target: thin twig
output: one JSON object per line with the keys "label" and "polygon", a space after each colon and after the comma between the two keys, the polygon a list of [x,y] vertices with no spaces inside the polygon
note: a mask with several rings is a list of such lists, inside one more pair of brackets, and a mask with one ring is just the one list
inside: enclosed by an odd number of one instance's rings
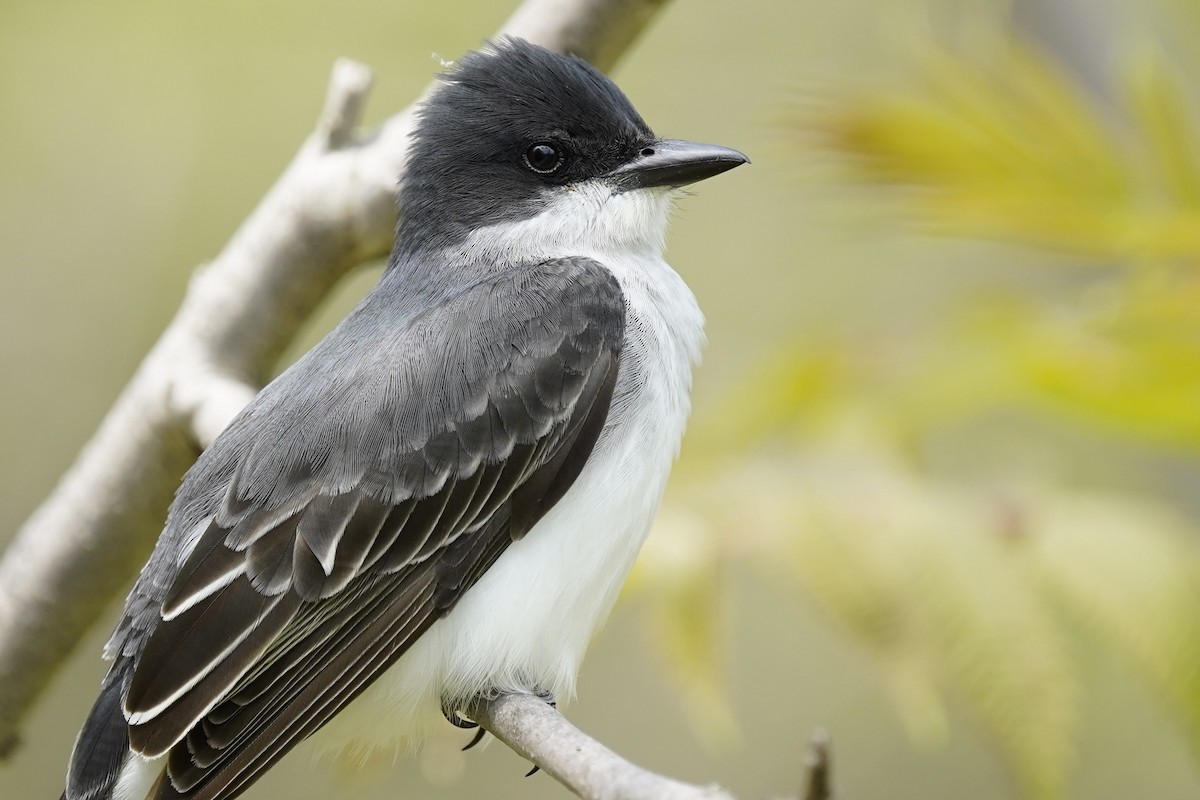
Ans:
{"label": "thin twig", "polygon": [[830,800],[833,796],[831,780],[831,763],[830,742],[828,734],[822,729],[817,729],[811,739],[806,760],[807,776],[807,786],[804,796],[804,800]]}
{"label": "thin twig", "polygon": [[536,765],[584,800],[734,800],[733,796],[716,785],[701,786],[684,783],[646,770],[626,760],[574,726],[555,709],[536,696],[524,694],[503,694],[494,699],[482,700],[471,711],[473,717],[480,725],[513,750]]}
{"label": "thin twig", "polygon": [[373,78],[371,71],[367,66],[355,61],[342,58],[335,62],[323,112],[320,118],[314,138],[328,150],[336,150],[350,143],[353,135],[360,125],[363,111]]}

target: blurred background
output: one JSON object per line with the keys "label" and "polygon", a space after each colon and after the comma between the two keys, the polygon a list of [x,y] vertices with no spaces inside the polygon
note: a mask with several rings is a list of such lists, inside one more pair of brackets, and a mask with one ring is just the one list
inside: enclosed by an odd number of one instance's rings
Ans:
{"label": "blurred background", "polygon": [[[1195,0],[745,0],[672,3],[614,73],[658,133],[737,146],[755,163],[698,188],[679,205],[668,254],[708,312],[710,345],[697,379],[693,424],[659,524],[611,621],[592,646],[569,717],[603,742],[652,769],[693,781],[720,780],[745,799],[795,795],[811,730],[823,725],[833,737],[836,782],[844,799],[1200,798],[1200,152],[1196,108],[1200,85],[1200,3]],[[3,0],[0,14],[0,544],[5,543],[65,470],[177,307],[193,267],[215,254],[290,159],[317,116],[333,59],[353,56],[377,71],[368,116],[377,122],[406,105],[439,67],[493,32],[511,10],[510,2],[379,3],[344,0],[181,3]],[[561,798],[566,792],[501,746],[459,754],[469,734],[448,728],[422,755],[355,765],[290,758],[247,797]],[[104,669],[98,655],[116,606],[63,670],[26,728],[23,748],[0,771],[0,797],[58,797],[71,743]],[[340,286],[287,361],[326,332],[379,275],[376,265]]]}

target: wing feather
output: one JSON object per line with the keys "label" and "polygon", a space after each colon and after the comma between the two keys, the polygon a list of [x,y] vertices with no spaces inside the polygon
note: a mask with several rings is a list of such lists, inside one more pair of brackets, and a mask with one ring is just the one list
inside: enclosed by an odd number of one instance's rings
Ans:
{"label": "wing feather", "polygon": [[364,567],[374,567],[382,557],[396,545],[401,533],[406,531],[407,522],[417,504],[415,499],[410,498],[392,508],[380,529],[378,537],[373,543],[364,560]]}
{"label": "wing feather", "polygon": [[204,537],[203,543],[195,548],[181,568],[178,578],[162,604],[162,616],[164,620],[172,619],[225,587],[245,571],[245,560],[243,554],[230,550],[218,536]]}
{"label": "wing feather", "polygon": [[[396,507],[364,495],[360,497],[355,513],[347,522],[343,534],[335,552],[334,567],[328,592],[341,591],[353,576],[357,574],[368,561],[373,545],[385,540],[382,534],[383,529]],[[397,536],[402,526],[402,521],[393,521]],[[405,503],[400,505],[411,508],[411,504]],[[390,546],[389,540],[383,546]]]}
{"label": "wing feather", "polygon": [[[394,662],[410,642],[432,623],[433,617],[420,617],[415,608],[444,610],[433,590],[426,594],[427,603],[390,595],[377,614],[359,617],[352,636],[344,637],[344,647],[327,648],[328,658],[322,662],[317,679],[290,686],[295,694],[278,713],[263,715],[273,720],[263,732],[250,737],[248,730],[240,733],[240,742],[253,744],[240,750],[223,764],[210,786],[192,796],[196,800],[222,800],[241,790],[273,764],[293,745],[320,727],[370,684],[371,680]],[[491,523],[486,535],[465,542],[464,546],[448,549],[450,559],[459,569],[451,579],[455,586],[471,583],[499,557],[508,541],[502,520]],[[175,794],[156,795],[155,800],[166,800]],[[439,580],[438,587],[446,594],[444,582]],[[275,694],[274,703],[279,706],[280,696]]]}
{"label": "wing feather", "polygon": [[[196,659],[206,666],[182,679],[174,677],[175,665],[186,664],[187,650],[205,646],[207,631],[188,631],[189,635],[160,640],[183,643],[167,658],[159,659],[164,666],[159,674],[144,668],[135,672],[131,686],[126,696],[126,709],[128,713],[131,698],[139,701],[138,708],[147,708],[147,702],[169,690],[175,692],[147,710],[130,715],[130,747],[149,758],[162,755],[187,733],[254,664],[293,617],[299,605],[299,597],[291,593],[275,597],[258,595],[257,608],[253,625],[244,628],[225,624],[235,642],[219,654],[219,659],[205,653]],[[144,694],[137,694],[142,675],[152,676]],[[219,625],[221,620],[219,613],[212,613],[205,620],[209,627]],[[235,588],[242,589],[246,582],[239,579],[217,597],[221,597]],[[219,600],[213,607],[221,608]]]}
{"label": "wing feather", "polygon": [[[432,576],[425,576],[425,581],[409,583],[368,613],[358,615],[338,639],[342,647],[326,647],[323,660],[307,665],[314,669],[310,680],[294,680],[279,692],[260,696],[261,707],[247,707],[253,718],[204,769],[195,763],[185,748],[177,748],[168,760],[167,779],[154,800],[187,796],[196,800],[230,797],[227,790],[240,788],[276,761],[299,740],[326,721],[345,704],[330,708],[347,689],[360,688],[359,680],[381,653],[396,649],[409,643],[403,633],[422,630],[432,621],[429,600],[434,591]],[[325,690],[329,687],[340,687],[340,692],[332,695]]]}
{"label": "wing feather", "polygon": [[328,576],[332,571],[339,543],[349,521],[355,514],[361,495],[357,492],[346,492],[335,496],[319,495],[308,506],[297,527],[298,541],[302,541],[318,562],[323,572]]}

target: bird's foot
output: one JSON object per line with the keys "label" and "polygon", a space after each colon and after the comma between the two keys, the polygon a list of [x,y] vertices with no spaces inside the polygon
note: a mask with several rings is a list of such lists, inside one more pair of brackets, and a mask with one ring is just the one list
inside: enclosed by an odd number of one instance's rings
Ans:
{"label": "bird's foot", "polygon": [[[442,707],[442,712],[447,721],[457,727],[468,730],[477,729],[475,734],[468,744],[461,748],[464,752],[473,748],[485,737],[486,731],[475,721],[462,716],[458,707],[453,707],[443,700]],[[478,699],[487,700],[493,699],[500,693],[492,691],[480,694]],[[465,707],[469,708],[475,703],[470,703]]]}
{"label": "bird's foot", "polygon": [[442,711],[448,722],[457,727],[465,730],[476,729],[474,736],[461,750],[465,752],[476,746],[486,736],[486,731],[476,722],[463,717],[458,711],[443,706]]}
{"label": "bird's foot", "polygon": [[[457,727],[468,730],[477,729],[472,739],[462,748],[463,752],[470,750],[481,742],[487,733],[477,722],[462,716],[459,710],[443,702],[442,707],[442,712],[447,721]],[[557,708],[557,699],[555,693],[545,690],[532,690],[531,693],[553,708]],[[493,690],[480,694],[475,702],[493,700],[504,692]],[[529,777],[539,771],[539,767],[535,765],[525,776]]]}

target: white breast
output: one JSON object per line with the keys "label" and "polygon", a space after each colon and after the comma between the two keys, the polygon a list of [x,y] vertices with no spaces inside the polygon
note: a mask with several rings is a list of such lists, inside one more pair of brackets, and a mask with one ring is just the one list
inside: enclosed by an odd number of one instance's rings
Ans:
{"label": "white breast", "polygon": [[609,612],[651,525],[681,440],[690,405],[691,370],[703,343],[702,316],[690,291],[676,273],[657,255],[645,253],[607,262],[620,281],[627,301],[627,330],[613,406],[601,438],[573,487],[522,540],[514,542],[447,616],[438,622],[384,675],[314,737],[316,748],[361,751],[419,741],[441,718],[441,697],[466,701],[487,690],[547,690],[566,700],[573,694],[576,675],[590,637]]}

